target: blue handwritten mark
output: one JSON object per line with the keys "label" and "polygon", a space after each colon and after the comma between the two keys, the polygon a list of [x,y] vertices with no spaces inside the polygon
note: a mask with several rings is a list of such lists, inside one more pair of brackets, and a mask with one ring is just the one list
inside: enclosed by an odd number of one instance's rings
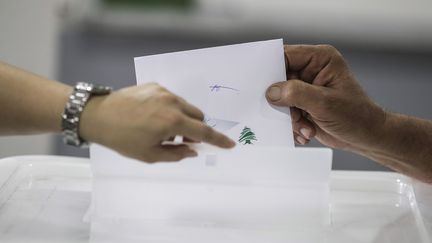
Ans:
{"label": "blue handwritten mark", "polygon": [[237,89],[225,86],[221,86],[221,85],[216,84],[214,85],[209,86],[211,92],[218,92],[222,89],[230,90],[232,91],[239,92],[239,90]]}

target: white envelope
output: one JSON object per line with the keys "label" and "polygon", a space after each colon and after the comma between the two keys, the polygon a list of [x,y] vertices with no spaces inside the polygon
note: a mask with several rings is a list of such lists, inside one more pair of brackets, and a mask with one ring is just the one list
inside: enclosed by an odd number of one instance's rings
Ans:
{"label": "white envelope", "polygon": [[[275,146],[285,146],[294,147],[289,109],[285,108],[273,108],[267,101],[265,97],[265,91],[273,83],[286,80],[284,52],[282,39],[273,40],[179,52],[139,57],[135,58],[135,68],[138,85],[152,82],[156,82],[201,109],[206,115],[206,121],[211,126],[227,135],[242,146],[260,145]],[[250,132],[254,135],[253,139],[240,139],[245,132]]]}

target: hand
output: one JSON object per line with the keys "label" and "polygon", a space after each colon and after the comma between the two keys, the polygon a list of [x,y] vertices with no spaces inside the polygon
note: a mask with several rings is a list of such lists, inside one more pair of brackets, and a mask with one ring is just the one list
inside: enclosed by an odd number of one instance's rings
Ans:
{"label": "hand", "polygon": [[163,145],[162,142],[171,140],[177,135],[181,135],[193,141],[200,142],[206,142],[224,148],[231,148],[236,144],[227,137],[217,132],[203,123],[203,114],[200,110],[156,84],[149,84],[141,86],[125,88],[107,96],[91,98],[83,113],[81,120],[80,135],[86,140],[107,146],[126,156],[147,162],[168,161],[177,161],[187,157],[193,157],[198,154],[186,145]]}
{"label": "hand", "polygon": [[323,45],[312,46],[306,45],[287,45],[285,48],[286,66],[288,81],[276,83],[269,87],[266,95],[269,102],[275,105],[291,107],[292,123],[296,142],[300,144],[307,144],[314,136],[323,144],[331,147],[358,152],[362,149],[366,149],[378,139],[380,134],[380,129],[386,118],[386,113],[378,106],[368,98],[351,73],[347,65],[339,52],[331,46]]}

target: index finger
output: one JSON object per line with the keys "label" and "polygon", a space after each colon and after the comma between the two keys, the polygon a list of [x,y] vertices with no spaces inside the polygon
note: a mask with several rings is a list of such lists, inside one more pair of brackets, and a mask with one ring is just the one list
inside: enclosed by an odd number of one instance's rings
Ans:
{"label": "index finger", "polygon": [[231,148],[235,146],[235,142],[223,134],[218,132],[201,121],[196,120],[192,118],[186,117],[183,123],[178,127],[176,132],[180,135],[187,137],[196,141],[200,141],[204,142],[223,148]]}
{"label": "index finger", "polygon": [[341,54],[333,47],[329,45],[285,45],[284,50],[287,74],[288,77],[295,77],[306,82],[324,86],[329,80],[329,72],[334,71],[338,72],[346,67]]}

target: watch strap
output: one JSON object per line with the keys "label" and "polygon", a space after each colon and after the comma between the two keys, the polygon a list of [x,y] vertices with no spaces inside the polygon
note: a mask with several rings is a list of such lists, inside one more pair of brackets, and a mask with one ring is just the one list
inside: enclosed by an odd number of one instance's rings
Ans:
{"label": "watch strap", "polygon": [[79,136],[79,130],[81,115],[86,105],[90,99],[94,95],[105,95],[110,93],[112,89],[109,87],[96,85],[89,83],[82,82],[78,82],[75,87],[66,104],[64,111],[62,115],[62,126],[63,140],[65,144],[74,146],[84,148],[88,147],[88,142],[83,139]]}

